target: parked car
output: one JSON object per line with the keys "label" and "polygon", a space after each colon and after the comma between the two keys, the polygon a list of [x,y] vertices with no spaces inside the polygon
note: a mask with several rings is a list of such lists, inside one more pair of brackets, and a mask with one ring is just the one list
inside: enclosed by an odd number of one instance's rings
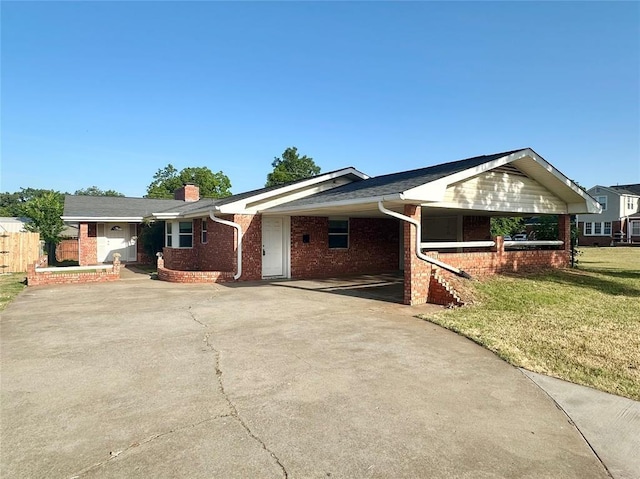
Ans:
{"label": "parked car", "polygon": [[526,233],[521,233],[513,236],[513,240],[516,241],[526,241],[528,238]]}

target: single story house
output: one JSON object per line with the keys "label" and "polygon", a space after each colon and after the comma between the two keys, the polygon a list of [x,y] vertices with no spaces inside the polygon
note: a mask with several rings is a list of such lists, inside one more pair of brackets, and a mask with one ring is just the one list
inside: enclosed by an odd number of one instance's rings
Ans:
{"label": "single story house", "polygon": [[[581,213],[598,213],[601,207],[595,200],[530,148],[491,154],[409,171],[373,177],[349,167],[280,186],[264,188],[219,199],[201,199],[196,185],[186,185],[177,191],[174,200],[66,196],[63,221],[79,223],[80,264],[109,261],[114,252],[120,252],[124,261],[140,261],[141,252],[136,240],[143,220],[164,221],[165,240],[158,271],[160,279],[185,282],[210,281],[257,280],[273,278],[318,278],[354,274],[379,273],[399,270],[404,272],[404,303],[413,304],[436,301],[446,286],[446,275],[468,276],[568,265],[570,243],[569,216]],[[501,238],[490,238],[490,220],[491,216],[528,216],[557,214],[560,233],[551,250],[509,250]]]}
{"label": "single story house", "polygon": [[602,212],[598,214],[582,214],[578,216],[579,244],[591,246],[609,246],[615,243],[640,243],[640,184],[628,184],[624,185],[606,186],[597,185],[586,191],[601,205]]}

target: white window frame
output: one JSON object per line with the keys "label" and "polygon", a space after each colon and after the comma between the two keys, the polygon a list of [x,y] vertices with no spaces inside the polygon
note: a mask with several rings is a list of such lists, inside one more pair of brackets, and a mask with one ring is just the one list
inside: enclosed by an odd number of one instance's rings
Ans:
{"label": "white window frame", "polygon": [[607,211],[608,201],[608,197],[605,195],[601,195],[596,197],[597,202],[601,205],[603,213],[605,211]]}
{"label": "white window frame", "polygon": [[584,236],[611,236],[612,232],[612,222],[608,221],[603,222],[584,222]]}
{"label": "white window frame", "polygon": [[627,209],[628,210],[634,210],[635,204],[634,198],[632,197],[627,197],[626,205]]}
{"label": "white window frame", "polygon": [[207,220],[206,218],[201,220],[201,243],[205,245],[208,241],[208,227]]}
{"label": "white window frame", "polygon": [[[348,249],[350,244],[350,223],[349,218],[341,217],[328,217],[328,249]],[[346,232],[331,232],[330,223],[333,221],[346,222],[347,230]],[[346,246],[331,246],[331,237],[338,237],[336,236],[346,237]]]}
{"label": "white window frame", "polygon": [[[165,246],[170,248],[179,249],[193,249],[193,221],[182,221],[177,220],[173,221],[165,221]],[[187,233],[180,232],[180,223],[190,223],[191,227],[191,231]],[[181,237],[191,237],[190,246],[181,246]]]}

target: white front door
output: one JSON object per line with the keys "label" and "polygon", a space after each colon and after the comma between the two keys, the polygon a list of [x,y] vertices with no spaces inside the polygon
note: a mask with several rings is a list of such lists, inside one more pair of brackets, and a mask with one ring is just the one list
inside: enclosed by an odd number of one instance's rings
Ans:
{"label": "white front door", "polygon": [[129,225],[125,223],[121,224],[111,224],[107,223],[105,226],[105,239],[106,237],[104,256],[102,260],[104,262],[113,262],[113,253],[121,253],[121,261],[127,261],[129,258],[128,249],[129,251]]}
{"label": "white front door", "polygon": [[275,217],[262,217],[262,277],[284,276],[283,234],[283,219]]}

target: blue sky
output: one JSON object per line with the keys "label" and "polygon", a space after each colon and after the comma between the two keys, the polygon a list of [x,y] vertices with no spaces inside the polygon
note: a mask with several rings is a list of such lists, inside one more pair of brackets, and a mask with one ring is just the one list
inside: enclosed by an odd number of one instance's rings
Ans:
{"label": "blue sky", "polygon": [[176,167],[205,166],[230,176],[233,193],[263,187],[273,159],[291,145],[314,159],[324,172],[351,165],[372,176],[529,146],[571,178],[583,185],[640,183],[640,5],[636,2],[232,2],[1,2],[2,191],[16,191],[21,187],[50,188],[70,192],[93,185],[142,197],[155,172],[170,163]]}

